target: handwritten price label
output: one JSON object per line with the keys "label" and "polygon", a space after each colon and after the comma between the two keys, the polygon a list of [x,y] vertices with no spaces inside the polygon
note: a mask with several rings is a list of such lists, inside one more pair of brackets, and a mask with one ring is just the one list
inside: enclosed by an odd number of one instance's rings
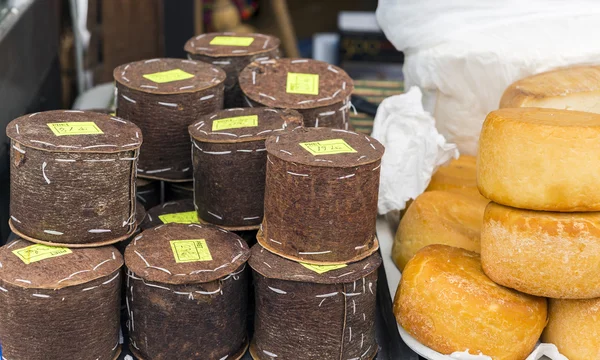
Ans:
{"label": "handwritten price label", "polygon": [[233,46],[242,46],[246,47],[252,44],[255,38],[251,37],[245,37],[225,36],[216,36],[210,41],[210,45]]}
{"label": "handwritten price label", "polygon": [[176,263],[183,263],[203,261],[211,261],[213,260],[205,239],[193,239],[189,240],[176,240],[170,241],[171,246],[174,256]]}
{"label": "handwritten price label", "polygon": [[13,251],[13,254],[23,261],[24,263],[28,265],[34,262],[40,261],[45,259],[57,257],[73,253],[69,248],[59,247],[53,247],[40,244],[36,244],[24,248],[18,249]]}
{"label": "handwritten price label", "polygon": [[165,83],[184,80],[189,79],[194,77],[194,75],[186,72],[180,69],[174,69],[172,70],[143,75],[143,77],[156,83]]}
{"label": "handwritten price label", "polygon": [[65,122],[63,123],[48,123],[47,125],[56,136],[75,135],[88,135],[103,134],[103,131],[93,122]]}
{"label": "handwritten price label", "polygon": [[289,93],[298,94],[313,95],[319,95],[319,74],[292,73],[287,73],[286,92]]}
{"label": "handwritten price label", "polygon": [[251,115],[247,116],[243,116],[214,120],[212,126],[212,131],[216,131],[237,128],[255,127],[258,126],[258,115]]}
{"label": "handwritten price label", "polygon": [[319,274],[322,274],[330,271],[339,269],[343,268],[347,266],[346,264],[326,265],[315,265],[313,264],[299,263],[306,268]]}
{"label": "handwritten price label", "polygon": [[199,223],[198,215],[196,211],[191,211],[185,212],[174,213],[159,215],[159,219],[165,224],[172,223],[188,224],[192,224]]}
{"label": "handwritten price label", "polygon": [[318,141],[311,142],[299,143],[300,146],[315,156],[322,155],[329,155],[345,153],[356,153],[357,151],[350,146],[345,140],[341,139],[332,139],[328,140]]}

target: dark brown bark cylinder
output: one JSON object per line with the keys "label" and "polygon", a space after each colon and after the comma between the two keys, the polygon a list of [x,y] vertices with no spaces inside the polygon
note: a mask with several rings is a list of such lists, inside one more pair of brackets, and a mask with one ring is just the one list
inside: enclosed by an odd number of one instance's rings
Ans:
{"label": "dark brown bark cylinder", "polygon": [[222,109],[225,72],[217,67],[197,61],[173,59],[152,59],[119,66],[113,71],[117,89],[117,115],[135,123],[141,128],[146,140],[142,148],[138,168],[138,177],[172,181],[190,181],[192,176],[189,137],[186,128],[203,115]]}
{"label": "dark brown bark cylinder", "polygon": [[193,181],[182,183],[165,183],[165,202],[169,202],[182,200],[189,199],[193,199]]}
{"label": "dark brown bark cylinder", "polygon": [[349,118],[350,96],[353,90],[353,83],[351,78],[340,68],[321,61],[306,59],[277,59],[279,60],[257,61],[247,66],[241,73],[239,77],[240,86],[245,97],[244,105],[249,107],[262,106],[277,108],[295,109],[303,115],[305,127],[328,127],[349,130]]}
{"label": "dark brown bark cylinder", "polygon": [[[24,240],[16,240],[0,249],[0,317],[0,336],[4,358],[13,360],[114,359],[120,354],[119,330],[119,312],[122,257],[114,247],[105,247],[88,249],[44,248]],[[15,251],[31,263],[27,264],[13,252]]]}
{"label": "dark brown bark cylinder", "polygon": [[291,110],[278,110],[265,108],[249,109],[238,108],[226,110],[204,117],[189,127],[193,145],[194,187],[195,203],[199,216],[203,221],[225,227],[230,230],[242,230],[257,229],[262,221],[263,213],[266,157],[265,140],[269,135],[282,134],[302,125],[302,117],[298,112]]}
{"label": "dark brown bark cylinder", "polygon": [[52,111],[22,116],[7,125],[7,134],[11,139],[11,229],[20,236],[35,242],[67,245],[71,247],[99,246],[117,242],[128,238],[136,230],[135,213],[135,169],[142,139],[141,130],[132,123],[118,118],[93,112],[73,111]]}
{"label": "dark brown bark cylinder", "polygon": [[147,210],[155,206],[160,204],[161,200],[161,182],[159,181],[137,178],[136,183],[136,198],[143,206]]}
{"label": "dark brown bark cylinder", "polygon": [[256,303],[255,330],[250,350],[254,360],[270,360],[277,358],[293,360],[352,359],[373,359],[378,351],[375,334],[375,324],[377,269],[381,263],[381,257],[376,253],[359,262],[321,273],[311,270],[296,262],[282,258],[265,250],[259,245],[254,245],[249,263],[253,270]]}
{"label": "dark brown bark cylinder", "polygon": [[367,136],[339,129],[313,128],[302,128],[281,136],[267,139],[266,144],[268,155],[265,192],[265,212],[262,228],[257,237],[260,244],[269,250],[290,259],[318,264],[345,263],[362,259],[377,250],[378,244],[375,235],[380,168],[380,161],[385,149],[378,141]]}
{"label": "dark brown bark cylinder", "polygon": [[194,359],[220,360],[241,358],[246,349],[248,341],[246,331],[247,297],[247,273],[244,266],[250,254],[248,247],[237,235],[209,225],[166,224],[142,232],[128,247],[125,254],[126,264],[128,268],[128,289],[127,304],[129,316],[128,326],[132,351],[141,359],[148,360]]}
{"label": "dark brown bark cylinder", "polygon": [[228,32],[226,33],[214,33],[202,34],[190,39],[185,45],[185,50],[188,54],[188,58],[205,62],[221,67],[227,74],[227,78],[225,82],[225,94],[224,107],[227,108],[243,107],[243,95],[238,83],[238,77],[241,71],[248,65],[254,61],[263,61],[279,58],[279,50],[280,40],[272,36],[260,34],[239,34]]}

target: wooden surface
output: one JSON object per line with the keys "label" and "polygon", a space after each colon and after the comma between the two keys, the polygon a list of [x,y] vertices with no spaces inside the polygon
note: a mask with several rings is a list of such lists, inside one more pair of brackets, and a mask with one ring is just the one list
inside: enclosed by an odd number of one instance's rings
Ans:
{"label": "wooden surface", "polygon": [[[158,57],[163,53],[164,41],[163,32],[162,0],[101,0],[99,9],[92,6],[96,1],[90,1],[90,11],[99,23],[95,29],[97,33],[97,40],[92,36],[91,44],[99,48],[90,51],[90,55],[95,56],[99,60],[94,70],[95,83],[112,81],[112,73],[114,68],[121,64],[133,61]],[[101,52],[101,56],[98,55],[95,51]],[[88,64],[94,64],[93,59]],[[90,21],[95,20],[90,17]]]}

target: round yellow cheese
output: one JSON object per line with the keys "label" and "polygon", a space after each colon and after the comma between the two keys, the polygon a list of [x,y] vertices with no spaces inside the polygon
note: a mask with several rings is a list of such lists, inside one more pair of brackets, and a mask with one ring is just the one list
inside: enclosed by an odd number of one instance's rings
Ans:
{"label": "round yellow cheese", "polygon": [[561,109],[600,113],[600,66],[577,66],[558,69],[530,76],[515,82],[506,89],[500,101],[500,108],[533,107]]}
{"label": "round yellow cheese", "polygon": [[435,244],[443,244],[458,247],[480,253],[480,232],[483,220],[483,214],[486,206],[489,201],[471,189],[456,189],[451,191],[431,191],[421,194],[409,207],[401,219],[395,238],[392,250],[392,257],[399,269],[403,270],[406,264],[418,250],[428,245]]}
{"label": "round yellow cheese", "polygon": [[440,167],[433,175],[426,191],[439,190],[464,189],[477,189],[476,176],[476,156],[461,155],[458,159],[454,159],[446,166]]}
{"label": "round yellow cheese", "polygon": [[560,352],[571,360],[583,360],[600,359],[600,299],[578,300],[566,300],[550,299],[548,308],[549,322],[542,336],[542,341],[555,344]]}
{"label": "round yellow cheese", "polygon": [[487,117],[483,125],[480,139],[477,163],[477,179],[478,187],[482,195],[497,203],[524,209],[571,212],[576,211],[600,211],[600,115],[575,111],[533,108],[513,108],[493,111]]}
{"label": "round yellow cheese", "polygon": [[546,299],[527,295],[495,284],[482,271],[478,253],[443,245],[431,245],[420,250],[406,265],[394,302],[394,313],[399,324],[418,341],[436,351],[446,354],[468,350],[472,354],[482,353],[496,360],[524,360],[533,349],[546,324],[547,310]]}
{"label": "round yellow cheese", "polygon": [[490,203],[485,211],[481,236],[481,258],[483,269],[488,276],[497,283],[529,294],[553,298],[580,299],[600,297],[600,212],[582,213],[542,212],[518,209]]}

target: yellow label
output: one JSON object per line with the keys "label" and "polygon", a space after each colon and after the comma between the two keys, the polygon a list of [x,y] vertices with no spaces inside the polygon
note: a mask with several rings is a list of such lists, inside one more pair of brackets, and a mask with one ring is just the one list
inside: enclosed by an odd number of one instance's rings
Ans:
{"label": "yellow label", "polygon": [[354,149],[342,139],[329,139],[331,140],[316,141],[312,142],[300,143],[298,144],[313,155],[328,155],[346,153],[356,153],[356,150]]}
{"label": "yellow label", "polygon": [[48,123],[47,125],[56,136],[73,135],[84,135],[103,134],[103,131],[93,122],[65,122],[63,123]]}
{"label": "yellow label", "polygon": [[183,80],[192,78],[195,76],[180,69],[174,69],[172,70],[143,75],[143,77],[156,83],[165,83]]}
{"label": "yellow label", "polygon": [[112,116],[116,116],[116,113],[115,112],[111,112],[110,115]]}
{"label": "yellow label", "polygon": [[191,211],[185,212],[174,213],[159,215],[159,219],[165,224],[171,223],[190,224],[195,223],[199,223],[198,215],[196,211]]}
{"label": "yellow label", "polygon": [[18,249],[13,251],[13,255],[14,254],[26,264],[28,265],[35,262],[50,258],[57,257],[68,254],[72,253],[72,249],[61,247],[54,247],[40,244],[36,244],[24,248]]}
{"label": "yellow label", "polygon": [[221,130],[237,128],[254,127],[258,126],[258,115],[250,115],[248,116],[243,116],[227,118],[216,120],[213,121],[212,127],[212,131],[217,131]]}
{"label": "yellow label", "polygon": [[343,268],[347,266],[346,264],[328,265],[316,265],[303,263],[299,263],[306,268],[319,274],[322,274],[326,272]]}
{"label": "yellow label", "polygon": [[319,95],[319,74],[290,73],[287,74],[287,75],[286,92],[289,93],[299,94],[314,95]]}
{"label": "yellow label", "polygon": [[255,38],[251,37],[245,37],[225,36],[216,36],[211,40],[210,45],[236,46],[242,46],[246,47],[252,44]]}
{"label": "yellow label", "polygon": [[170,241],[171,246],[175,259],[177,263],[183,263],[203,261],[212,261],[212,257],[206,243],[206,239],[193,239],[189,240],[176,240]]}

